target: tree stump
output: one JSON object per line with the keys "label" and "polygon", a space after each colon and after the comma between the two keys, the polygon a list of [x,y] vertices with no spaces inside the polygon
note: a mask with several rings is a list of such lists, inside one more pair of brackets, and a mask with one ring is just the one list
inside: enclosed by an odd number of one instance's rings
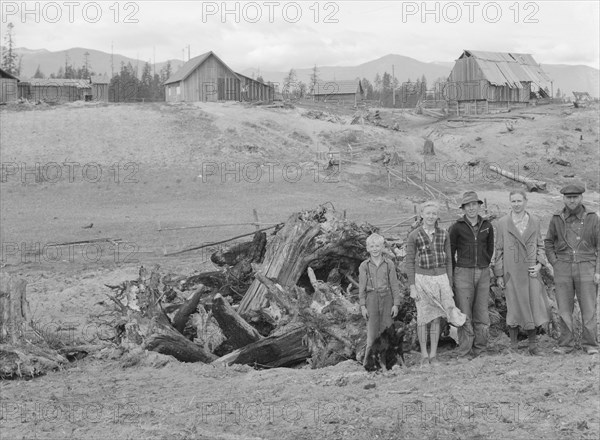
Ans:
{"label": "tree stump", "polygon": [[[315,210],[293,214],[287,221],[284,226],[268,244],[263,263],[256,271],[268,278],[274,280],[284,288],[295,286],[310,264],[314,268],[323,266],[324,262],[332,259],[348,261],[354,260],[357,266],[367,256],[364,243],[371,230],[357,225],[344,219],[335,211],[322,206]],[[267,306],[268,302],[266,295],[269,289],[260,280],[255,279],[247,291],[239,306],[238,313],[243,316]]]}
{"label": "tree stump", "polygon": [[2,276],[0,280],[0,315],[1,319],[0,338],[0,343],[16,344],[22,340],[24,335],[25,327],[27,323],[29,314],[29,305],[26,296],[26,280],[17,278],[10,276]]}
{"label": "tree stump", "polygon": [[47,344],[42,337],[35,341],[28,341],[28,337],[36,337],[35,329],[31,329],[28,323],[29,313],[29,306],[26,296],[26,281],[15,277],[3,275],[0,279],[0,379],[7,379],[38,376],[44,374],[48,371],[60,368],[67,360]]}
{"label": "tree stump", "polygon": [[423,148],[423,155],[435,155],[434,147],[434,143],[430,139],[426,139]]}

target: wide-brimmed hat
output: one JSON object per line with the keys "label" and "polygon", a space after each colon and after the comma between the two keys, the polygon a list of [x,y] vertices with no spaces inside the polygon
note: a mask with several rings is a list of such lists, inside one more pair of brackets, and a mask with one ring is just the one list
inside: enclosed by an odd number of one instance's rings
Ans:
{"label": "wide-brimmed hat", "polygon": [[462,327],[464,324],[466,320],[466,314],[462,313],[460,309],[457,307],[450,307],[447,311],[447,319],[450,324],[456,327]]}
{"label": "wide-brimmed hat", "polygon": [[466,204],[477,201],[479,204],[483,204],[483,200],[482,202],[478,197],[477,193],[474,191],[468,191],[463,194],[463,195],[460,206],[461,208]]}

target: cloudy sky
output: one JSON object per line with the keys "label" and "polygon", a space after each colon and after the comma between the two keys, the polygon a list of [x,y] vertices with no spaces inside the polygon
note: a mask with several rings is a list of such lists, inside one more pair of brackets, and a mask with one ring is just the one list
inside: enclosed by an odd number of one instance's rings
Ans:
{"label": "cloudy sky", "polygon": [[540,64],[582,64],[599,68],[600,14],[598,1],[550,1],[520,2],[512,1],[416,2],[394,1],[337,1],[327,2],[305,1],[208,2],[194,1],[171,1],[91,2],[85,1],[27,2],[2,0],[2,35],[8,22],[14,23],[17,47],[55,51],[81,47],[110,52],[112,42],[115,52],[133,58],[152,59],[154,53],[157,62],[172,58],[183,59],[184,48],[189,44],[191,57],[210,50],[225,57],[234,69],[241,70],[249,67],[281,71],[318,65],[356,65],[392,53],[413,57],[421,61],[452,61],[465,49],[532,53]]}

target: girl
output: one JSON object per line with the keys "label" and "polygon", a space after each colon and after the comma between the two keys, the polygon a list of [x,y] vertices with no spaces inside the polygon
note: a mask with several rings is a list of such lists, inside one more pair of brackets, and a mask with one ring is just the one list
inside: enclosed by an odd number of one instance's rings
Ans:
{"label": "girl", "polygon": [[[437,363],[437,348],[440,332],[440,317],[445,316],[455,307],[452,289],[452,266],[450,242],[448,231],[438,228],[438,204],[434,201],[428,201],[421,205],[422,225],[410,233],[407,242],[406,268],[410,286],[410,296],[416,300],[417,314],[417,330],[421,351],[421,365]],[[427,351],[428,325],[431,345],[429,355]]]}

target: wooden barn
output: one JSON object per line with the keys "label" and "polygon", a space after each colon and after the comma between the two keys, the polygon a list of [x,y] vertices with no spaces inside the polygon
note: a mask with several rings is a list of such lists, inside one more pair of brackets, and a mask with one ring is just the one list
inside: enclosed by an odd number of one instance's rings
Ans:
{"label": "wooden barn", "polygon": [[43,79],[34,78],[22,81],[19,85],[19,92],[20,96],[31,101],[60,102],[69,102],[81,100],[91,100],[92,96],[92,86],[88,80],[80,79],[63,79],[59,78],[49,79]]}
{"label": "wooden barn", "polygon": [[107,75],[92,75],[90,78],[92,101],[101,101],[108,102],[109,90],[109,85],[110,81]]}
{"label": "wooden barn", "polygon": [[525,106],[529,104],[531,98],[537,96],[548,97],[544,89],[551,86],[551,79],[543,70],[530,54],[491,52],[464,50],[461,56],[457,59],[446,84],[444,94],[449,101],[448,108],[449,112],[455,114],[479,114],[492,112],[513,107]]}
{"label": "wooden barn", "polygon": [[17,101],[18,97],[18,84],[20,80],[15,76],[9,73],[2,69],[0,69],[0,102],[4,103]]}
{"label": "wooden barn", "polygon": [[240,80],[240,85],[241,91],[240,100],[245,101],[262,101],[273,102],[275,93],[273,86],[256,80],[239,73],[236,73]]}
{"label": "wooden barn", "polygon": [[273,101],[274,90],[271,85],[265,84],[235,72],[222,61],[217,55],[211,51],[191,59],[187,62],[165,82],[165,99],[169,102],[185,101],[192,102],[205,102],[255,100]]}
{"label": "wooden barn", "polygon": [[355,105],[359,102],[365,99],[365,93],[360,79],[352,80],[342,80],[320,81],[316,83],[312,94],[316,101],[327,102],[335,102],[345,104],[351,104]]}

